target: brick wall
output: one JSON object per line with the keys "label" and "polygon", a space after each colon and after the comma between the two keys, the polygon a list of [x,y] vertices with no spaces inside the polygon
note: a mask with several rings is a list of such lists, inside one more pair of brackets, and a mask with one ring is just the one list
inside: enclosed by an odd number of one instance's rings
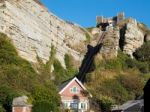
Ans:
{"label": "brick wall", "polygon": [[13,107],[13,112],[32,112],[32,107],[27,106],[29,107],[21,107],[17,106],[19,107]]}

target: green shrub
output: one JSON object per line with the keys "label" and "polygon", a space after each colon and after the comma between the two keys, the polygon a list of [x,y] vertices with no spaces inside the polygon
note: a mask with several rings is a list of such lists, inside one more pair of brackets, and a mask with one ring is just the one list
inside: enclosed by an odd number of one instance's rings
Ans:
{"label": "green shrub", "polygon": [[126,64],[128,68],[136,68],[142,73],[148,73],[149,71],[149,66],[147,62],[141,62],[134,59],[129,58],[126,60]]}
{"label": "green shrub", "polygon": [[15,63],[16,61],[16,57],[17,53],[14,46],[11,44],[9,43],[11,43],[7,36],[1,33],[0,34],[0,64],[2,64],[7,63],[5,64],[10,63]]}
{"label": "green shrub", "polygon": [[67,54],[65,54],[65,60],[66,68],[67,68],[71,67],[70,60],[70,56]]}
{"label": "green shrub", "polygon": [[119,50],[118,55],[116,58],[107,60],[103,60],[99,62],[98,63],[96,59],[95,63],[98,70],[100,68],[106,69],[117,70],[118,71],[124,69],[128,68],[127,67],[126,62],[125,63],[126,59],[130,58],[128,56],[124,54],[120,51]]}
{"label": "green shrub", "polygon": [[[0,76],[1,74],[0,83],[3,84],[8,84],[12,87],[14,87],[22,89],[24,87],[23,89],[29,89],[34,82],[34,80],[36,76],[36,74],[30,63],[23,59],[19,57],[16,50],[12,44],[11,43],[11,42],[6,35],[2,34],[0,34]],[[31,83],[32,81],[33,83]],[[27,80],[29,81],[26,81]]]}
{"label": "green shrub", "polygon": [[72,60],[74,59],[70,56],[71,55],[65,54],[65,60],[64,58],[65,61],[67,73],[68,77],[71,76],[71,77],[75,75],[77,71],[74,67]]}
{"label": "green shrub", "polygon": [[58,94],[56,93],[58,93],[54,85],[50,85],[49,88],[50,89],[43,87],[45,86],[41,86],[35,87],[35,88],[32,92],[33,101],[34,109],[33,107],[33,112],[49,112],[51,109],[51,111],[55,111],[59,110],[60,102],[60,98]]}
{"label": "green shrub", "polygon": [[54,72],[53,72],[55,79],[55,83],[56,85],[60,85],[61,83],[62,82],[66,80],[67,78],[67,74],[66,70],[62,67],[61,63],[56,59],[54,61],[54,65],[53,63],[54,67]]}
{"label": "green shrub", "polygon": [[119,71],[122,67],[122,65],[118,59],[114,59],[110,60],[106,60],[106,64],[105,68],[108,69],[119,69]]}
{"label": "green shrub", "polygon": [[12,104],[13,98],[17,97],[18,95],[19,97],[19,93],[11,88],[11,87],[5,85],[1,85],[0,88],[0,102],[1,106],[4,106],[0,108],[7,110],[9,112],[13,111],[12,110]]}
{"label": "green shrub", "polygon": [[103,82],[102,93],[104,92],[104,94],[111,97],[116,100],[117,103],[119,103],[127,101],[129,97],[128,94],[127,89],[126,91],[126,87],[125,89],[116,79],[108,79],[110,80],[105,80],[107,81]]}
{"label": "green shrub", "polygon": [[53,74],[54,74],[56,81],[55,79],[55,84],[58,85],[62,83],[62,82],[67,80],[71,78],[76,74],[77,70],[74,68],[72,63],[70,62],[72,61],[70,56],[67,54],[66,53],[65,58],[66,69],[64,69],[64,66],[63,68],[61,64],[56,58],[54,61],[54,65],[53,63],[54,67],[54,71]]}
{"label": "green shrub", "polygon": [[86,32],[85,34],[86,36],[86,42],[89,43],[90,43],[91,39],[91,35],[90,37],[89,33]]}
{"label": "green shrub", "polygon": [[144,61],[145,62],[146,60],[149,64],[150,66],[150,41],[145,43],[140,47],[142,48],[137,49],[134,54],[135,58],[140,61]]}
{"label": "green shrub", "polygon": [[149,64],[146,62],[138,62],[137,67],[140,71],[141,73],[145,73],[144,74],[149,72]]}
{"label": "green shrub", "polygon": [[100,101],[102,112],[110,112],[111,111],[111,107],[115,102],[111,97],[107,96],[102,96],[100,100]]}
{"label": "green shrub", "polygon": [[46,102],[43,101],[39,102],[34,103],[33,110],[33,112],[48,112],[52,111],[51,108],[51,104],[48,103],[50,102]]}
{"label": "green shrub", "polygon": [[[139,65],[140,70],[144,72],[144,73],[148,73],[150,71],[150,52],[148,51],[150,48],[150,41],[149,41],[145,43],[140,47],[142,48],[137,49],[134,54],[135,58],[139,61],[142,61]],[[147,67],[148,65],[149,67],[149,68]]]}
{"label": "green shrub", "polygon": [[38,102],[34,103],[33,112],[59,112],[59,108],[58,110],[57,105],[54,104],[56,103],[45,102],[47,101],[40,101],[42,102]]}
{"label": "green shrub", "polygon": [[117,79],[124,88],[126,88],[131,98],[134,98],[140,96],[142,94],[144,85],[144,77],[140,76],[140,74],[134,73],[133,74],[121,75],[119,75],[116,77]]}
{"label": "green shrub", "polygon": [[131,68],[135,68],[138,69],[141,73],[145,73],[144,74],[149,72],[149,66],[147,62],[145,62],[137,61],[136,59],[132,59],[126,55],[119,51],[117,58],[108,60],[105,60],[101,61],[98,65],[97,63],[97,68],[100,68],[98,67],[102,68],[114,70],[120,71],[121,70],[126,70]]}
{"label": "green shrub", "polygon": [[1,103],[0,106],[0,112],[6,112]]}
{"label": "green shrub", "polygon": [[38,77],[40,82],[43,83],[45,83],[46,84],[51,82],[51,80],[50,80],[52,75],[51,71],[52,73],[52,69],[51,68],[54,63],[55,58],[56,50],[53,45],[51,48],[49,59],[46,63],[47,64],[43,63],[42,58],[41,60],[39,56],[38,58],[38,54],[37,57],[38,65],[37,69],[39,73]]}
{"label": "green shrub", "polygon": [[52,44],[50,55],[49,60],[50,61],[47,61],[45,68],[46,68],[45,72],[46,70],[49,74],[51,71],[51,67],[53,64],[55,59],[56,51],[56,50]]}

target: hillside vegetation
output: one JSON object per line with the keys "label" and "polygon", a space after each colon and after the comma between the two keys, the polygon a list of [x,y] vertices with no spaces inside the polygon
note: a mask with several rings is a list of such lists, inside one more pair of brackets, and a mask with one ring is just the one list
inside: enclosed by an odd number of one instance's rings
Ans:
{"label": "hillside vegetation", "polygon": [[[150,76],[150,65],[149,61],[150,59],[146,59],[150,56],[149,54],[150,46],[149,42],[147,43],[146,43],[139,49],[135,53],[138,60],[129,58],[128,56],[122,53],[122,51],[119,51],[118,57],[116,59],[106,60],[99,60],[99,59],[98,55],[95,59],[95,66],[96,66],[95,70],[87,75],[87,83],[86,85],[87,87],[93,95],[93,99],[96,103],[97,104],[92,107],[97,110],[101,109],[102,112],[109,112],[112,104],[121,104],[129,100],[132,100],[138,98],[138,97],[143,95],[143,88],[146,82]],[[142,61],[141,58],[139,58],[143,56],[145,57]]]}
{"label": "hillside vegetation", "polygon": [[[0,112],[11,112],[12,107],[12,102],[13,98],[18,96],[27,95],[29,98],[29,104],[33,104],[34,105],[33,110],[33,112],[45,112],[54,111],[56,112],[61,110],[59,110],[60,104],[60,99],[58,93],[58,86],[64,81],[68,79],[73,77],[77,71],[75,65],[73,58],[68,54],[65,55],[65,59],[66,69],[63,68],[60,63],[55,57],[56,49],[52,46],[49,59],[45,65],[42,60],[37,56],[37,59],[38,63],[36,64],[32,64],[25,60],[20,57],[17,52],[15,48],[12,44],[10,40],[5,34],[1,33],[0,34]],[[52,68],[52,64],[54,66],[54,70],[51,74]]]}
{"label": "hillside vegetation", "polygon": [[[29,103],[33,103],[36,107],[38,110],[38,108],[42,108],[40,104],[42,103],[46,104],[44,108],[47,108],[48,110],[47,112],[51,110],[56,112],[59,111],[59,107],[60,101],[59,97],[57,94],[57,89],[53,82],[47,78],[48,76],[41,71],[40,74],[37,74],[30,63],[23,59],[19,57],[17,52],[15,48],[11,43],[7,36],[1,33],[0,34],[0,112],[6,112],[4,111],[11,112],[12,99],[15,97],[23,95],[27,95],[30,99]],[[33,111],[38,112],[40,112],[35,109],[33,109]]]}

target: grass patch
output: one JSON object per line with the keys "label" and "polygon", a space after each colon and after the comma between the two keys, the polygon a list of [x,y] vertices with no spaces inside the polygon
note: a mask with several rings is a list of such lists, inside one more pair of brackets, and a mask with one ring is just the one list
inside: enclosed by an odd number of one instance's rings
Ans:
{"label": "grass patch", "polygon": [[85,29],[87,30],[87,31],[91,33],[94,27],[90,27]]}

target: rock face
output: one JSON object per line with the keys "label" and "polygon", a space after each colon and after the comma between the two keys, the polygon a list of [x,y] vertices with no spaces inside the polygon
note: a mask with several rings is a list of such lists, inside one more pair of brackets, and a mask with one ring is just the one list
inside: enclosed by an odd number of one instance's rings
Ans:
{"label": "rock face", "polygon": [[[119,46],[119,38],[120,40],[119,28],[115,28],[111,26],[108,26],[106,31],[105,36],[103,43],[103,45],[101,49],[99,54],[98,55],[99,58],[102,59],[112,59],[116,57],[117,57]],[[92,31],[93,37],[91,44],[93,46],[97,44],[97,42],[102,34],[104,32],[102,31],[98,28],[94,28]]]}
{"label": "rock face", "polygon": [[139,28],[137,24],[136,20],[132,19],[131,20],[128,24],[127,22],[127,26],[125,34],[125,44],[123,48],[123,52],[127,54],[132,57],[133,57],[133,53],[134,53],[136,49],[142,46],[144,42],[144,35],[143,33]]}
{"label": "rock face", "polygon": [[38,55],[43,61],[47,61],[49,59],[51,47],[53,45],[56,49],[57,51],[56,56],[63,66],[65,67],[64,60],[64,55],[67,53],[71,54],[74,58],[75,60],[80,61],[81,61],[83,57],[80,53],[75,50],[70,48],[65,41],[67,40],[72,41],[72,44],[77,44],[77,43],[85,41],[86,37],[84,31],[82,31],[80,27],[77,25],[65,22],[54,15],[52,13],[48,12],[46,8],[38,2],[33,0],[4,0],[0,2],[0,32],[2,32],[8,35],[11,39],[18,51],[20,55],[21,56],[26,59],[32,62],[36,62],[36,56]]}
{"label": "rock face", "polygon": [[120,34],[119,33],[119,28],[114,28],[109,26],[107,29],[106,35],[104,39],[103,46],[100,52],[101,53],[103,58],[106,59],[112,59],[116,57],[117,57],[118,53],[119,45]]}

